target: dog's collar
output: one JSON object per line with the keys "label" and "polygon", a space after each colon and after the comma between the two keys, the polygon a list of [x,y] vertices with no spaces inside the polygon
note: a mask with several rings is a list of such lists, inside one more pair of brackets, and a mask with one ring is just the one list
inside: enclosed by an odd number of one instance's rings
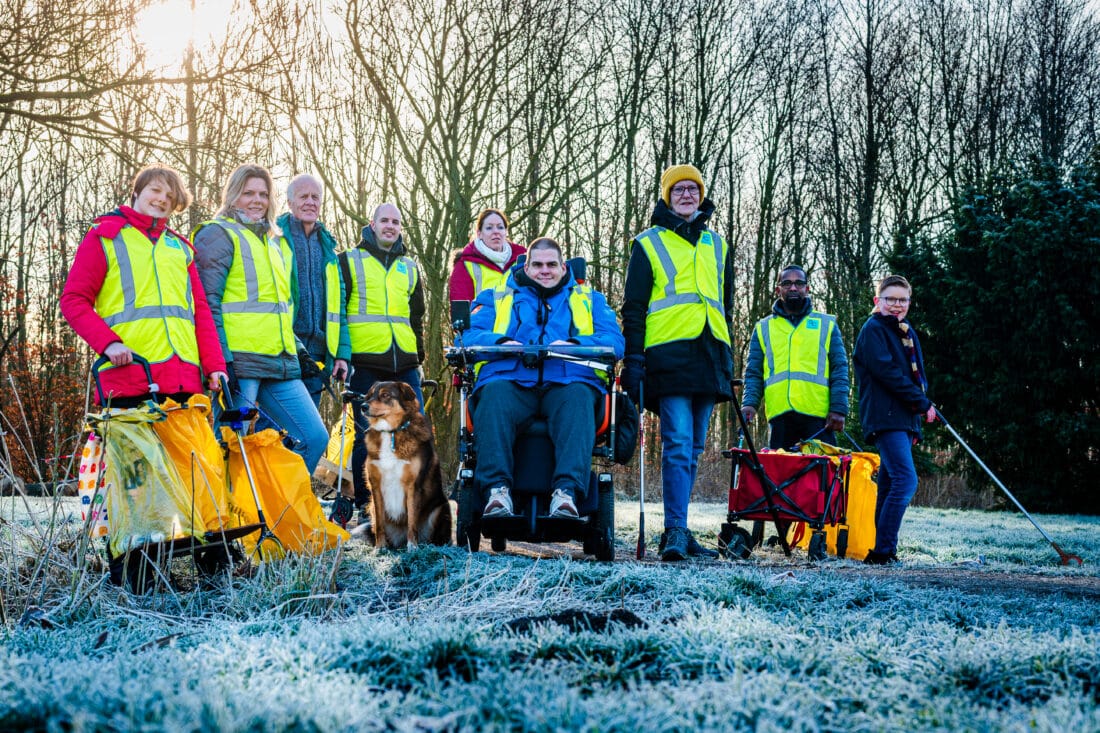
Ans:
{"label": "dog's collar", "polygon": [[388,433],[391,435],[391,449],[395,449],[395,433],[402,431],[408,428],[412,420],[407,420],[397,428],[390,430],[382,430],[376,428],[377,432]]}

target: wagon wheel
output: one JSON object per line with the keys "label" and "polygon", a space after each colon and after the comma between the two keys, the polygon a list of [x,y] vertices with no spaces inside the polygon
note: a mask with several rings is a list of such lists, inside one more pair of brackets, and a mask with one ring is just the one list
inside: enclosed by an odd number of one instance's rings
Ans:
{"label": "wagon wheel", "polygon": [[725,559],[748,559],[751,554],[751,537],[748,531],[734,524],[723,524],[718,537],[718,546],[719,552]]}
{"label": "wagon wheel", "polygon": [[826,545],[826,538],[824,533],[820,531],[814,531],[810,539],[808,550],[808,555],[811,561],[815,561],[824,560],[827,554]]}

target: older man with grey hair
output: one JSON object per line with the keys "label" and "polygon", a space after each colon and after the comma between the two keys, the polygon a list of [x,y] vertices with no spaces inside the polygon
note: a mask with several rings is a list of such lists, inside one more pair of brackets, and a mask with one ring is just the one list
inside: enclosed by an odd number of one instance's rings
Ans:
{"label": "older man with grey hair", "polygon": [[[346,287],[346,308],[351,346],[351,362],[354,368],[350,383],[353,391],[364,395],[376,381],[401,381],[410,385],[423,406],[419,369],[424,357],[422,322],[424,311],[423,285],[416,261],[409,257],[402,236],[402,215],[393,203],[383,203],[377,207],[369,225],[363,228],[361,240],[355,248],[340,255],[340,265]],[[364,416],[357,414],[352,466],[356,505],[360,507],[360,524],[368,518],[364,510],[370,495],[362,469],[367,456],[363,440],[367,427]]]}
{"label": "older man with grey hair", "polygon": [[294,308],[294,331],[309,356],[302,360],[302,378],[315,405],[319,404],[324,385],[330,375],[337,380],[346,380],[351,349],[345,306],[345,288],[336,253],[336,240],[319,218],[324,193],[321,182],[310,174],[299,174],[292,179],[287,189],[287,204],[289,211],[276,219],[284,240],[293,253],[291,285]]}

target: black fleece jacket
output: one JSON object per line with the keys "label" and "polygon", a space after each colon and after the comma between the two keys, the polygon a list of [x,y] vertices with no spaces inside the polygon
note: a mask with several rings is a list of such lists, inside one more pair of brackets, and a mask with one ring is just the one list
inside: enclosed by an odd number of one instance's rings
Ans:
{"label": "black fleece jacket", "polygon": [[[733,361],[730,347],[716,339],[706,327],[697,338],[666,343],[648,349],[644,348],[646,320],[654,279],[649,260],[637,237],[632,245],[621,312],[623,329],[626,340],[626,360],[628,365],[643,363],[645,367],[645,389],[646,407],[655,411],[659,398],[669,395],[711,394],[720,402],[732,398]],[[700,206],[698,215],[690,222],[679,217],[661,200],[657,201],[650,224],[671,230],[693,245],[697,244],[715,208],[710,199],[704,199]],[[732,334],[733,287],[734,275],[732,256],[726,256],[722,298],[727,324]]]}

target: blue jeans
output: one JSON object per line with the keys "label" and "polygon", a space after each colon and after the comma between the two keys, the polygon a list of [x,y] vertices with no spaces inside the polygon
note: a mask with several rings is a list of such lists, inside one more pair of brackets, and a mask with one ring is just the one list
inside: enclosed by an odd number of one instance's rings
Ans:
{"label": "blue jeans", "polygon": [[[353,403],[355,431],[351,461],[351,470],[355,494],[354,501],[357,506],[362,506],[369,500],[370,494],[363,468],[367,458],[367,451],[364,441],[365,435],[369,426],[362,410],[363,403]],[[423,397],[421,389],[419,371],[415,368],[404,371],[394,375],[374,371],[361,367],[356,367],[349,381],[349,387],[353,392],[364,394],[378,381],[398,381],[408,383],[415,393],[423,411]]]}
{"label": "blue jeans", "polygon": [[904,514],[917,489],[917,477],[912,454],[913,436],[909,432],[898,430],[878,433],[875,437],[881,460],[878,476],[878,492],[876,506],[876,536],[875,553],[894,554],[897,548],[898,535]]}
{"label": "blue jeans", "polygon": [[665,529],[687,527],[687,511],[697,473],[698,461],[705,447],[709,419],[715,403],[713,395],[673,395],[661,397],[659,403],[660,425],[662,445],[662,471],[663,499],[665,514]]}
{"label": "blue jeans", "polygon": [[317,409],[314,405],[307,389],[299,379],[283,380],[243,378],[239,380],[241,398],[248,404],[254,404],[278,426],[287,431],[288,435],[297,441],[292,450],[301,455],[311,475],[328,444],[328,433]]}

